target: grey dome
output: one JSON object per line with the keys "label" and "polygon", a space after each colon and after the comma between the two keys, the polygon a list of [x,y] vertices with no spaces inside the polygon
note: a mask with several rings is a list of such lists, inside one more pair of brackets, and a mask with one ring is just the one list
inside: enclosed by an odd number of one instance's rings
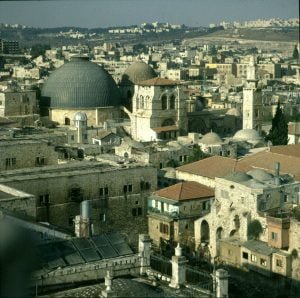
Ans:
{"label": "grey dome", "polygon": [[114,106],[118,106],[120,103],[120,94],[117,86],[110,74],[100,66],[92,62],[88,61],[88,58],[78,57],[72,57],[71,61],[65,64],[51,74],[42,89],[42,106],[48,105],[52,108],[88,108]]}
{"label": "grey dome", "polygon": [[253,142],[254,141],[261,141],[262,139],[257,131],[253,129],[243,129],[236,132],[236,133],[233,138],[233,139],[238,140]]}
{"label": "grey dome", "polygon": [[136,84],[139,82],[157,77],[157,76],[154,70],[147,64],[141,61],[137,61],[137,62],[132,63],[126,70],[122,76],[121,84],[124,85],[129,85]]}
{"label": "grey dome", "polygon": [[72,120],[77,121],[87,121],[87,115],[83,112],[78,112],[74,115],[74,119]]}
{"label": "grey dome", "polygon": [[235,182],[243,182],[248,181],[252,179],[251,176],[250,176],[243,172],[233,172],[229,174],[230,175],[225,176],[225,179]]}
{"label": "grey dome", "polygon": [[218,136],[219,135],[213,132],[210,132],[206,134],[199,140],[200,145],[201,144],[209,145],[213,145],[216,144],[214,145],[220,144],[222,143],[222,139]]}
{"label": "grey dome", "polygon": [[232,108],[228,110],[225,115],[231,116],[240,117],[242,116],[240,111],[236,108]]}
{"label": "grey dome", "polygon": [[265,182],[263,181],[269,181],[273,179],[275,177],[272,174],[268,173],[262,169],[254,169],[247,172],[247,174],[251,176],[255,179],[259,181]]}

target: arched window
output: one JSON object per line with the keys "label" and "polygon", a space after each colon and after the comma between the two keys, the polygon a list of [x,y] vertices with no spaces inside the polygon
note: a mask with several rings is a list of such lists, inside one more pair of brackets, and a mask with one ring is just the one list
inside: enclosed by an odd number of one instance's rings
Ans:
{"label": "arched window", "polygon": [[166,110],[167,108],[167,96],[165,95],[163,95],[161,99],[161,106],[162,110]]}
{"label": "arched window", "polygon": [[140,97],[140,104],[139,108],[142,109],[144,109],[144,99],[142,95]]}
{"label": "arched window", "polygon": [[170,98],[170,106],[169,106],[171,110],[175,109],[175,95],[171,95]]}
{"label": "arched window", "polygon": [[167,119],[165,119],[162,123],[163,128],[165,126],[170,126],[175,125],[175,123],[173,119],[169,118]]}

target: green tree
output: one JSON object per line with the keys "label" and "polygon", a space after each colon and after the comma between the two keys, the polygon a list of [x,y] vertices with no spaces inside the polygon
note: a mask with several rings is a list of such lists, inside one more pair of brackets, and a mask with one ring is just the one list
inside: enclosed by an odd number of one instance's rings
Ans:
{"label": "green tree", "polygon": [[292,56],[294,59],[298,59],[299,58],[299,54],[298,49],[296,44],[293,51],[293,55]]}
{"label": "green tree", "polygon": [[249,223],[247,233],[248,239],[258,239],[260,234],[263,232],[263,229],[260,222],[258,220],[254,220]]}
{"label": "green tree", "polygon": [[286,145],[288,142],[288,125],[284,114],[280,106],[280,102],[278,102],[278,103],[275,115],[273,119],[272,120],[272,126],[270,131],[266,139],[272,142],[272,145]]}
{"label": "green tree", "polygon": [[188,161],[187,163],[193,162],[209,157],[209,155],[203,152],[198,145],[193,145],[193,149],[192,154],[188,157]]}

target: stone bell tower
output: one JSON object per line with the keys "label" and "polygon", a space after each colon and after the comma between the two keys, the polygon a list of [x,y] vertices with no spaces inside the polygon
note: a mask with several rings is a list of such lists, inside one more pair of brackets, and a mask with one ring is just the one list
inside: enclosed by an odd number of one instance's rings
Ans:
{"label": "stone bell tower", "polygon": [[255,60],[254,56],[251,56],[250,61],[247,72],[247,81],[246,85],[243,90],[243,129],[254,129],[260,132],[262,125],[262,106],[263,108],[262,99],[262,94],[261,90],[258,85],[258,81],[256,78],[256,69]]}

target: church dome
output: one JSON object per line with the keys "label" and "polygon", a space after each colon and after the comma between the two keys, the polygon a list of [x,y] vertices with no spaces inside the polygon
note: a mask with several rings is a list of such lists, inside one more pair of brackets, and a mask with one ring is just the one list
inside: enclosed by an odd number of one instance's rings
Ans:
{"label": "church dome", "polygon": [[236,108],[232,108],[228,110],[225,115],[231,116],[240,117],[242,116],[240,111]]}
{"label": "church dome", "polygon": [[132,63],[126,70],[122,76],[121,83],[123,85],[130,85],[135,84],[142,81],[151,79],[157,77],[157,75],[153,69],[147,64],[141,61],[137,61],[137,62]]}
{"label": "church dome", "polygon": [[113,106],[118,106],[120,103],[120,95],[119,90],[115,82],[108,72],[98,65],[92,62],[88,61],[88,57],[72,57],[70,62],[66,63],[52,73],[42,88],[42,106],[49,106],[52,108],[89,108]]}
{"label": "church dome", "polygon": [[219,136],[219,135],[213,132],[210,132],[206,134],[199,140],[199,143],[207,145],[212,145],[216,144],[214,145],[220,144],[222,143],[222,139]]}
{"label": "church dome", "polygon": [[253,129],[243,129],[238,131],[237,131],[234,136],[233,139],[241,141],[245,141],[254,142],[261,141],[262,139],[257,131]]}

